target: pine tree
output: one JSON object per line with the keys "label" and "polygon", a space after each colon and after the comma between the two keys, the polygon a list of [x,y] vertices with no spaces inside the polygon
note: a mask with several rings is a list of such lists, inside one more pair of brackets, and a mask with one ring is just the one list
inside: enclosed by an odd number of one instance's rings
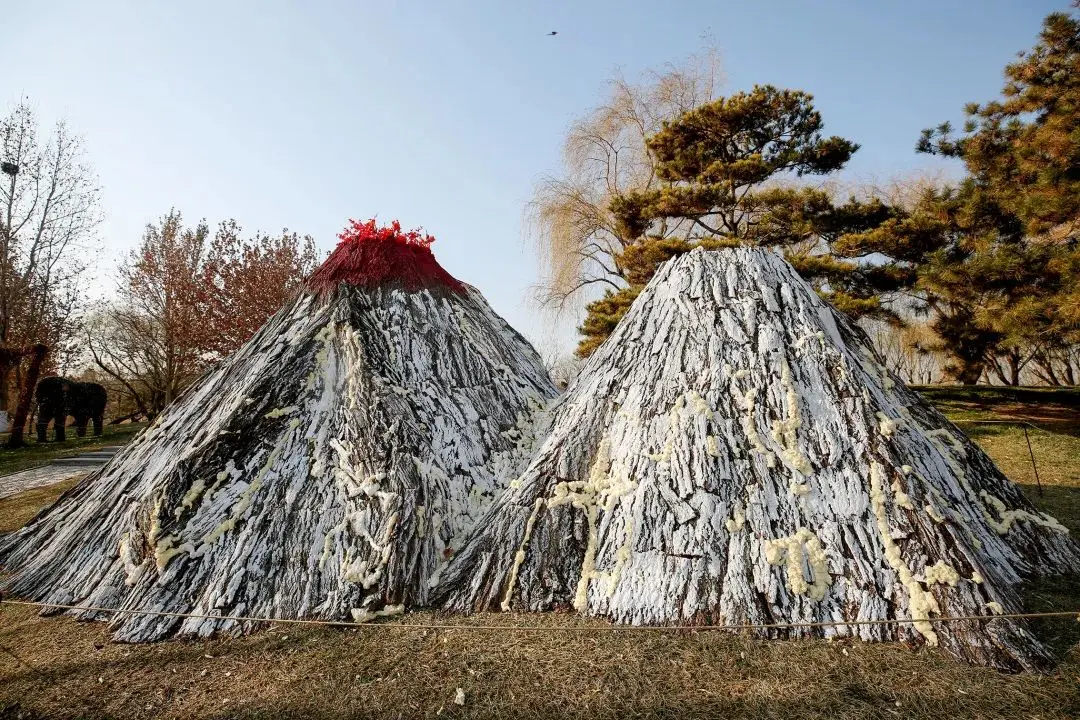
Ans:
{"label": "pine tree", "polygon": [[[893,214],[882,202],[859,202],[853,199],[840,206],[826,190],[800,185],[778,185],[778,181],[813,175],[827,175],[842,168],[859,146],[843,137],[822,137],[823,122],[808,93],[765,85],[719,99],[687,112],[646,141],[665,186],[618,195],[610,204],[621,236],[637,238],[614,257],[630,287],[611,293],[589,305],[578,353],[587,356],[607,337],[632,300],[664,261],[699,246],[710,248],[737,245],[780,247],[788,258],[813,285],[840,308],[855,315],[889,316],[877,295],[883,289],[896,289],[910,280],[909,273],[899,266],[872,267],[857,260],[824,255],[822,249],[846,233],[868,231]],[[656,228],[680,221],[689,223],[689,230],[682,239],[655,235]]]}
{"label": "pine tree", "polygon": [[927,191],[909,211],[895,209],[892,217],[870,232],[844,237],[833,248],[843,254],[879,252],[917,275],[916,290],[933,314],[931,324],[949,358],[947,369],[957,380],[969,385],[992,371],[1006,384],[1019,384],[1021,370],[1034,359],[1053,373],[1054,356],[1080,340],[1080,312],[1076,311],[1080,281],[1080,137],[1076,113],[1080,103],[1080,20],[1062,13],[1047,16],[1038,44],[1006,68],[1002,100],[968,106],[964,135],[954,138],[949,122],[923,132],[916,150],[962,159],[969,175],[954,187]]}
{"label": "pine tree", "polygon": [[1021,52],[1017,61],[1006,66],[1002,99],[983,104],[971,103],[965,109],[967,119],[962,137],[953,137],[949,122],[923,132],[917,147],[920,151],[962,159],[973,179],[993,194],[1002,207],[1024,222],[1029,232],[1059,238],[1076,237],[1080,229],[1080,132],[1076,118],[1080,105],[1080,18],[1064,13],[1052,13],[1045,19],[1039,41],[1030,51]]}

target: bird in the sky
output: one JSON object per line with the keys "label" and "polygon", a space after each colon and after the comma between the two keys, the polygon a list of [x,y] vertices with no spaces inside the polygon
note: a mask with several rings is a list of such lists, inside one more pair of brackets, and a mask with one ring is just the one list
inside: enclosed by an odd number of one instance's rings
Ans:
{"label": "bird in the sky", "polygon": [[547,35],[552,36],[557,35],[557,31],[552,31]]}

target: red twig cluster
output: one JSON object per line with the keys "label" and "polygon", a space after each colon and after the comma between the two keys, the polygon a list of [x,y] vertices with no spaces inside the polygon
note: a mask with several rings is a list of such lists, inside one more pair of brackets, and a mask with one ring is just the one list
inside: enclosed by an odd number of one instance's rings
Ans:
{"label": "red twig cluster", "polygon": [[349,226],[338,236],[341,242],[327,260],[312,275],[308,281],[308,288],[314,291],[328,291],[341,282],[359,286],[377,286],[387,284],[399,284],[409,290],[441,286],[457,291],[463,290],[463,285],[439,265],[430,249],[435,238],[418,230],[402,231],[399,222],[395,220],[389,226],[377,227],[375,219],[364,222],[351,220]]}

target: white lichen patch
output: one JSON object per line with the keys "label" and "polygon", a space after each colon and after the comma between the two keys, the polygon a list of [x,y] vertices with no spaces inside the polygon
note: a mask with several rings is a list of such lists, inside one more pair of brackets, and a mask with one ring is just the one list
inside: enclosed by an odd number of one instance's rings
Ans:
{"label": "white lichen patch", "polygon": [[180,554],[188,552],[188,545],[180,545],[178,536],[173,535],[167,535],[159,540],[154,546],[155,562],[159,571],[163,570],[174,557]]}
{"label": "white lichen patch", "polygon": [[884,390],[889,391],[893,389],[895,384],[887,368],[878,362],[873,352],[868,348],[863,347],[860,352],[868,362],[871,367],[866,371],[870,374],[877,374],[881,385]]}
{"label": "white lichen patch", "polygon": [[987,609],[994,615],[1004,615],[1004,608],[998,601],[992,601],[987,603],[983,607]]}
{"label": "white lichen patch", "polygon": [[939,512],[933,503],[928,503],[924,508],[925,511],[930,518],[936,523],[940,524],[944,522],[946,518],[941,512]]}
{"label": "white lichen patch", "polygon": [[879,411],[875,414],[879,421],[879,432],[886,438],[892,437],[896,430],[897,426],[897,422],[887,416],[884,412]]}
{"label": "white lichen patch", "polygon": [[398,605],[391,605],[379,610],[371,611],[361,608],[351,608],[351,615],[355,623],[364,623],[369,622],[380,617],[386,617],[402,615],[405,611],[405,606],[402,604]]}
{"label": "white lichen patch", "polygon": [[666,463],[670,461],[672,452],[674,447],[674,438],[669,436],[659,453],[651,454],[650,453],[649,458],[654,461],[660,463]]}
{"label": "white lichen patch", "polygon": [[1020,520],[1025,520],[1039,526],[1065,534],[1069,532],[1068,528],[1049,515],[1037,515],[1024,510],[1018,509],[1009,510],[999,498],[983,490],[980,494],[984,501],[993,507],[1001,519],[996,518],[984,506],[983,513],[986,521],[1000,536],[1008,533],[1014,523]]}
{"label": "white lichen patch", "polygon": [[202,495],[206,487],[205,481],[202,477],[198,477],[181,500],[181,504],[174,511],[174,516],[179,519],[184,511],[190,509],[194,504]]}
{"label": "white lichen patch", "polygon": [[524,535],[521,543],[515,555],[514,561],[510,571],[506,591],[500,606],[503,611],[509,611],[513,592],[516,583],[518,571],[525,559],[527,547],[530,540],[537,517],[545,503],[544,498],[536,498],[533,510],[527,521]]}
{"label": "white lichen patch", "polygon": [[143,567],[141,559],[137,557],[136,551],[130,538],[130,533],[126,532],[121,536],[118,546],[118,555],[123,566],[125,578],[125,585],[129,587],[134,585],[143,572]]}
{"label": "white lichen patch", "polygon": [[734,533],[742,530],[746,521],[745,511],[742,502],[737,500],[734,505],[732,517],[726,520],[725,527],[729,533]]}
{"label": "white lichen patch", "polygon": [[708,418],[712,418],[713,412],[704,399],[698,392],[692,390],[685,393],[686,404],[694,413]]}
{"label": "white lichen patch", "polygon": [[790,367],[786,359],[781,359],[781,382],[785,390],[786,418],[777,422],[771,430],[771,435],[774,441],[781,446],[780,454],[790,468],[802,475],[807,476],[812,473],[812,466],[799,447],[796,432],[801,426],[798,399],[794,385]]}
{"label": "white lichen patch", "polygon": [[388,542],[381,544],[374,540],[369,533],[361,532],[361,536],[367,541],[372,550],[372,555],[364,558],[352,558],[348,554],[343,564],[344,568],[343,579],[347,582],[359,584],[366,590],[371,588],[380,580],[391,555],[392,548]]}
{"label": "white lichen patch", "polygon": [[935,583],[944,584],[951,586],[955,586],[959,581],[960,577],[956,570],[943,561],[940,560],[933,565],[926,568],[924,572],[925,581],[927,585],[931,585]]}
{"label": "white lichen patch", "polygon": [[624,540],[615,553],[615,563],[612,569],[606,576],[602,573],[598,574],[598,579],[607,579],[607,590],[606,594],[608,598],[613,597],[626,564],[630,558],[633,538],[633,526],[631,516],[627,513],[623,529],[624,535]]}
{"label": "white lichen patch", "polygon": [[796,342],[792,344],[792,348],[798,351],[806,349],[807,342],[813,339],[821,343],[824,348],[825,342],[825,333],[822,331],[817,331],[815,332],[809,332],[802,336]]}
{"label": "white lichen patch", "polygon": [[775,455],[767,449],[758,431],[755,419],[756,407],[757,389],[752,387],[748,389],[741,397],[741,403],[744,413],[740,421],[743,430],[753,450],[763,455],[769,468],[775,467]]}
{"label": "white lichen patch", "polygon": [[637,483],[626,477],[617,463],[613,468],[608,438],[604,438],[598,445],[596,456],[590,469],[589,478],[584,481],[561,482],[556,485],[551,496],[546,500],[548,507],[555,508],[568,503],[575,508],[585,511],[587,523],[587,539],[581,574],[575,595],[573,606],[581,612],[587,605],[588,586],[591,580],[603,577],[596,567],[597,535],[597,517],[600,509],[611,512],[620,498],[633,492],[637,487]]}
{"label": "white lichen patch", "polygon": [[287,406],[289,407],[276,408],[266,413],[264,417],[268,419],[273,419],[294,414],[299,412],[300,408],[296,406]]}
{"label": "white lichen patch", "polygon": [[930,612],[939,613],[940,609],[936,600],[914,577],[910,569],[901,557],[900,549],[893,538],[889,527],[884,486],[886,478],[884,467],[874,460],[870,467],[871,485],[871,503],[887,563],[894,570],[909,596],[909,609],[915,628],[926,638],[928,645],[935,646],[939,643],[937,635],[929,621]]}
{"label": "white lichen patch", "polygon": [[[804,527],[791,536],[772,540],[766,540],[764,545],[766,561],[772,565],[786,565],[787,588],[795,594],[806,595],[813,600],[820,600],[824,598],[832,581],[828,568],[828,559],[820,540],[813,532]],[[810,581],[805,576],[804,565],[808,565],[810,570]]]}
{"label": "white lichen patch", "polygon": [[915,509],[909,495],[904,492],[901,486],[898,478],[893,481],[891,485],[894,495],[894,501],[897,506],[910,510],[914,510]]}
{"label": "white lichen patch", "polygon": [[254,496],[263,485],[266,476],[274,467],[289,439],[289,432],[281,436],[262,467],[252,481],[242,493],[231,509],[229,516],[216,527],[204,536],[201,541],[200,553],[205,552],[205,548],[214,545],[225,533],[234,529],[237,523],[251,505]]}
{"label": "white lichen patch", "polygon": [[977,584],[981,584],[985,581],[982,576],[979,572],[976,571],[972,573],[971,581]]}
{"label": "white lichen patch", "polygon": [[149,529],[147,533],[147,542],[152,545],[156,543],[161,532],[160,514],[164,499],[164,495],[160,495],[157,499],[154,504],[151,512]]}
{"label": "white lichen patch", "polygon": [[810,492],[810,486],[804,483],[800,483],[797,481],[793,481],[789,486],[789,490],[791,494],[797,497],[802,497],[808,495]]}
{"label": "white lichen patch", "polygon": [[414,531],[418,538],[423,538],[425,534],[425,524],[427,519],[425,514],[426,510],[426,506],[417,506],[415,510],[415,524]]}
{"label": "white lichen patch", "polygon": [[717,437],[713,435],[706,436],[706,452],[713,457],[720,457],[720,451]]}

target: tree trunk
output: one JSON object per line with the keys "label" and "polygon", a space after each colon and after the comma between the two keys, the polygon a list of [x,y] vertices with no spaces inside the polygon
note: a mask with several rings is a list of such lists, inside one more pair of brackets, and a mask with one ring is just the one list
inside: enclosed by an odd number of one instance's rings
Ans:
{"label": "tree trunk", "polygon": [[[785,261],[767,250],[743,248],[709,252],[698,249],[664,265],[605,343],[596,351],[554,412],[550,434],[526,471],[489,510],[441,577],[432,600],[450,611],[571,609],[629,624],[741,624],[913,619],[915,624],[837,626],[760,631],[770,637],[819,636],[936,644],[971,662],[1013,669],[1042,667],[1050,656],[1021,623],[990,619],[995,612],[1021,610],[1016,584],[1033,576],[1080,569],[1080,552],[1061,524],[1036,511],[978,448],[931,406],[888,374],[858,327],[824,303]],[[984,615],[988,620],[949,624],[933,623],[934,616]]]}
{"label": "tree trunk", "polygon": [[966,386],[972,386],[977,385],[985,370],[985,365],[981,363],[964,364],[956,370],[955,374],[957,381]]}
{"label": "tree trunk", "polygon": [[27,375],[20,394],[18,405],[11,424],[9,438],[6,446],[10,449],[16,449],[25,446],[24,436],[26,423],[36,387],[37,381],[43,362],[48,351],[47,346],[38,344],[30,350],[31,360]]}
{"label": "tree trunk", "polygon": [[1036,359],[1036,364],[1038,368],[1042,370],[1041,379],[1048,384],[1055,386],[1059,386],[1062,384],[1054,369],[1054,357],[1052,352],[1047,351],[1040,354]]}
{"label": "tree trunk", "polygon": [[[13,593],[38,601],[197,614],[364,620],[426,601],[429,581],[499,490],[524,468],[543,425],[536,422],[556,393],[534,349],[495,314],[476,290],[365,288],[342,284],[326,296],[305,294],[280,312],[239,351],[186,392],[104,468],[88,477],[24,528],[0,540],[0,566],[9,573],[2,583]],[[133,641],[251,629],[232,621],[122,615],[110,616],[115,639]]]}
{"label": "tree trunk", "polygon": [[9,401],[9,387],[11,368],[10,364],[0,358],[0,411],[6,412],[10,412]]}

